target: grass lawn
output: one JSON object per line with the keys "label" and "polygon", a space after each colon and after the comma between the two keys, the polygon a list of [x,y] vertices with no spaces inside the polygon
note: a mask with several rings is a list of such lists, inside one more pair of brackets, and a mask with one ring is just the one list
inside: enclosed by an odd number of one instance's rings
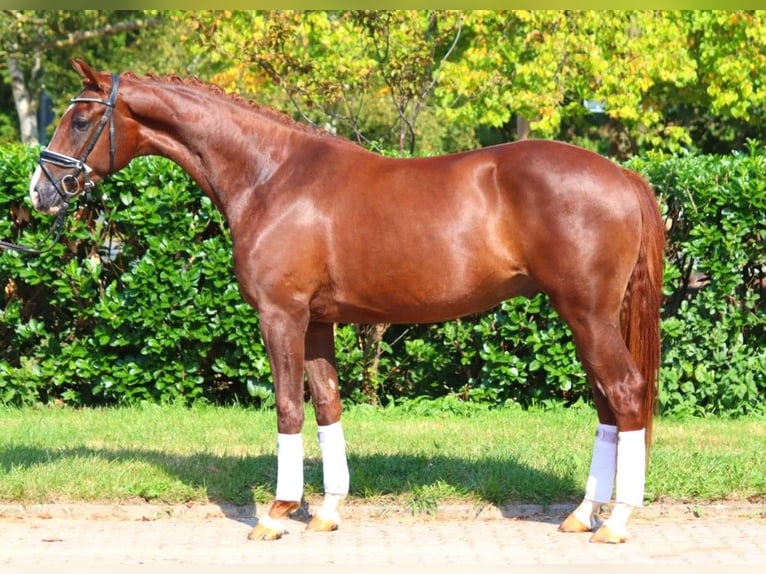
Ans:
{"label": "grass lawn", "polygon": [[[149,405],[141,407],[97,409],[47,408],[0,408],[0,501],[28,503],[73,502],[132,502],[139,500],[165,504],[208,502],[241,504],[269,502],[275,489],[276,413],[239,407],[200,406],[191,408]],[[498,503],[517,502],[544,503],[576,501],[581,497],[590,459],[596,415],[589,407],[543,411],[465,409],[460,415],[441,410],[386,409],[358,406],[346,410],[343,421],[347,439],[351,479],[350,502],[401,504],[423,512],[445,502]],[[670,499],[696,503],[714,500],[766,501],[766,422],[762,419],[699,419],[680,421],[657,419],[647,482],[647,502]],[[304,431],[306,492],[308,497],[322,493],[321,465],[312,410],[308,407]]]}

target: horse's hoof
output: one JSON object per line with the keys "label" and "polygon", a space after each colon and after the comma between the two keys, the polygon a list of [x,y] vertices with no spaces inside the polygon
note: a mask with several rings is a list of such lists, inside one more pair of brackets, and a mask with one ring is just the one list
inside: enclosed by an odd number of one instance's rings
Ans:
{"label": "horse's hoof", "polygon": [[604,524],[594,533],[589,542],[595,543],[618,544],[625,543],[628,539],[628,535],[625,533],[619,533],[610,528],[608,525]]}
{"label": "horse's hoof", "polygon": [[259,522],[251,531],[248,535],[248,540],[263,541],[268,541],[279,540],[285,532],[281,529],[267,526]]}
{"label": "horse's hoof", "polygon": [[591,526],[585,524],[577,518],[573,512],[569,514],[565,520],[561,524],[558,529],[560,532],[571,533],[583,533],[592,531]]}
{"label": "horse's hoof", "polygon": [[325,519],[315,515],[311,520],[307,526],[307,530],[311,531],[324,532],[328,532],[338,530],[339,526],[337,521]]}

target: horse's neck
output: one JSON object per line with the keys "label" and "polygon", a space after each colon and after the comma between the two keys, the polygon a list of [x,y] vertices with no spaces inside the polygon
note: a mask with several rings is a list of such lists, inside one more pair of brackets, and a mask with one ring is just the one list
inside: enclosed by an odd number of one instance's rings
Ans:
{"label": "horse's neck", "polygon": [[286,156],[284,146],[279,147],[274,144],[287,138],[283,133],[287,128],[252,109],[205,90],[160,83],[147,86],[135,86],[141,95],[128,102],[141,127],[138,155],[159,155],[170,159],[181,166],[198,184],[230,221],[243,210],[244,194],[255,187],[266,184]]}

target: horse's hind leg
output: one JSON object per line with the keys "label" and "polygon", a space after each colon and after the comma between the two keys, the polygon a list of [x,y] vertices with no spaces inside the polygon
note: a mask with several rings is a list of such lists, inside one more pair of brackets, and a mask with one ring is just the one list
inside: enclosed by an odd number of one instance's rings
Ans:
{"label": "horse's hind leg", "polygon": [[594,384],[593,389],[593,395],[598,414],[599,422],[596,430],[589,473],[586,485],[584,498],[580,504],[564,521],[558,529],[563,532],[586,532],[595,531],[601,526],[601,522],[597,515],[602,505],[610,502],[612,495],[616,470],[618,432],[614,416],[602,392]]}
{"label": "horse's hind leg", "polygon": [[337,509],[338,504],[349,492],[349,478],[344,435],[340,420],[341,416],[341,405],[338,379],[334,354],[333,323],[309,323],[306,340],[305,368],[308,378],[311,395],[315,409],[318,426],[318,438],[322,456],[324,489],[324,498],[323,503],[314,516],[308,526],[308,530],[325,531],[337,530],[340,523],[340,516]]}
{"label": "horse's hind leg", "polygon": [[[561,525],[560,530],[570,532],[598,529],[591,539],[595,542],[623,542],[627,540],[627,523],[633,508],[643,504],[646,453],[645,440],[646,419],[643,401],[645,384],[621,336],[616,312],[612,314],[572,317],[573,313],[563,310],[562,315],[569,322],[580,357],[592,386],[599,417],[599,425],[594,445],[592,461],[583,502]],[[609,502],[616,481],[616,505],[609,519],[602,526],[594,519],[599,504]]]}

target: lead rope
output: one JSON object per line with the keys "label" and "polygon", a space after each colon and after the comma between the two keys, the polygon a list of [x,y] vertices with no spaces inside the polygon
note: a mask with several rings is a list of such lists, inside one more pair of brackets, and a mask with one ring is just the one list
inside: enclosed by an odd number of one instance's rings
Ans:
{"label": "lead rope", "polygon": [[1,240],[0,241],[0,248],[14,251],[26,254],[37,255],[41,255],[50,251],[58,242],[63,232],[64,225],[68,210],[69,203],[65,202],[62,209],[58,213],[50,229],[41,243],[45,242],[53,235],[54,237],[52,243],[45,248],[24,246]]}

